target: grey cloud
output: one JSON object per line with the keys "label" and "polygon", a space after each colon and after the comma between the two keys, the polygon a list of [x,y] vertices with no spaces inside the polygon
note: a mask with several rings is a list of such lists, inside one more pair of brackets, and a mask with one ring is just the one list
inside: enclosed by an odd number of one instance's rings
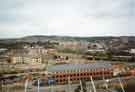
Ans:
{"label": "grey cloud", "polygon": [[[1,32],[0,36],[3,33],[5,37],[7,33],[12,31],[11,30],[16,33],[9,34],[12,36],[17,36],[33,34],[52,34],[52,33],[56,35],[79,35],[83,34],[83,36],[88,35],[105,35],[105,33],[111,35],[109,34],[115,35],[119,35],[119,33],[123,33],[123,35],[128,34],[135,34],[134,30],[134,26],[135,22],[133,21],[135,18],[135,1],[133,0],[0,0],[0,26],[5,25],[4,27],[0,27],[0,32],[1,30],[5,30],[7,31]],[[89,30],[94,30],[90,33]],[[85,29],[85,33],[83,33],[84,31]],[[58,25],[56,24],[61,23]],[[75,18],[78,17],[77,19]],[[91,19],[88,18],[90,17]]]}
{"label": "grey cloud", "polygon": [[[21,7],[24,6],[24,4],[25,2],[23,2],[23,0],[13,0],[11,1],[11,0],[0,0],[0,11],[10,11],[10,10],[16,9]],[[25,1],[25,0],[24,1]]]}
{"label": "grey cloud", "polygon": [[[80,7],[83,9],[82,10],[82,12],[83,10],[87,17],[88,16],[95,16],[102,17],[106,16],[119,17],[128,16],[126,17],[131,16],[133,16],[135,12],[134,10],[135,6],[135,1],[133,0],[97,0],[93,1],[95,0],[90,0],[89,3],[85,4],[83,5],[85,6]],[[83,8],[82,7],[84,7],[86,8]],[[90,5],[91,4],[93,5]]]}

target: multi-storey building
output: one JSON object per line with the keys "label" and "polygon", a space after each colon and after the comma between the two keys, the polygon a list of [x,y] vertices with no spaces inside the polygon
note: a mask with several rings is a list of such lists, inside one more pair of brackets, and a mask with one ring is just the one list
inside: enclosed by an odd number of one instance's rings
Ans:
{"label": "multi-storey building", "polygon": [[11,63],[15,63],[13,64],[18,63],[27,63],[31,64],[36,63],[44,63],[42,62],[46,63],[47,61],[46,62],[46,58],[49,54],[53,54],[57,52],[55,49],[46,49],[42,47],[30,47],[32,48],[17,49],[13,49],[6,54],[10,57],[10,59]]}
{"label": "multi-storey building", "polygon": [[35,57],[26,55],[24,57],[23,55],[17,56],[18,55],[10,57],[11,63],[15,64],[19,63],[20,64],[31,64],[42,63],[42,58],[38,56]]}
{"label": "multi-storey building", "polygon": [[15,64],[18,63],[23,63],[21,64],[25,63],[30,64],[38,63],[42,63],[42,62],[44,58],[43,59],[44,55],[46,55],[47,54],[46,49],[40,48],[29,48],[27,49],[14,49],[9,52],[9,55],[11,63]]}
{"label": "multi-storey building", "polygon": [[56,81],[57,84],[64,84],[68,83],[69,80],[73,83],[79,82],[81,80],[86,80],[86,81],[90,80],[90,76],[92,76],[94,80],[95,79],[102,79],[103,77],[106,78],[111,78],[113,75],[113,69],[111,64],[109,63],[93,63],[91,64],[69,64],[59,65],[53,66],[49,68],[48,67],[48,72],[52,73],[52,77],[51,78]]}

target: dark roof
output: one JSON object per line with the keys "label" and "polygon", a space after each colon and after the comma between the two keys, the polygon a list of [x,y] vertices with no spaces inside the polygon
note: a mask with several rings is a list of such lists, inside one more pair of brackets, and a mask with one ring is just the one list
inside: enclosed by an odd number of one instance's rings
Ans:
{"label": "dark roof", "polygon": [[81,70],[79,71],[92,70],[104,68],[110,68],[113,66],[109,63],[105,63],[101,62],[103,63],[99,63],[85,64],[68,64],[58,65],[52,66],[48,68],[48,72],[58,72],[71,71],[77,71]]}

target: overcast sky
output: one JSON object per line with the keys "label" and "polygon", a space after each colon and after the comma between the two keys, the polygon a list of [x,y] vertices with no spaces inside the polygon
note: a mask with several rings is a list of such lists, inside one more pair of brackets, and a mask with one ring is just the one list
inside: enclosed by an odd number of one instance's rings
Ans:
{"label": "overcast sky", "polygon": [[4,38],[19,37],[30,35],[57,35],[64,36],[62,35],[73,36],[109,36],[114,35],[112,36],[131,35],[135,35],[135,0],[0,0],[0,38]]}

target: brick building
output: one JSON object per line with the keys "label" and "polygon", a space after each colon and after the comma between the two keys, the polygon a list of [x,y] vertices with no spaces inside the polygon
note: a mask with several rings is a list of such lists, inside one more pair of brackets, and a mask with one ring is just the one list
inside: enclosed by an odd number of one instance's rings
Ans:
{"label": "brick building", "polygon": [[79,80],[86,80],[86,81],[90,80],[90,76],[92,76],[94,80],[95,79],[102,79],[104,75],[105,78],[111,78],[113,76],[113,72],[112,65],[109,63],[105,63],[101,62],[103,63],[99,63],[85,64],[66,64],[53,66],[49,68],[48,67],[48,72],[51,72],[52,73],[52,77],[51,78],[55,80],[57,84],[67,84],[70,79],[70,82],[75,83],[79,82]]}

